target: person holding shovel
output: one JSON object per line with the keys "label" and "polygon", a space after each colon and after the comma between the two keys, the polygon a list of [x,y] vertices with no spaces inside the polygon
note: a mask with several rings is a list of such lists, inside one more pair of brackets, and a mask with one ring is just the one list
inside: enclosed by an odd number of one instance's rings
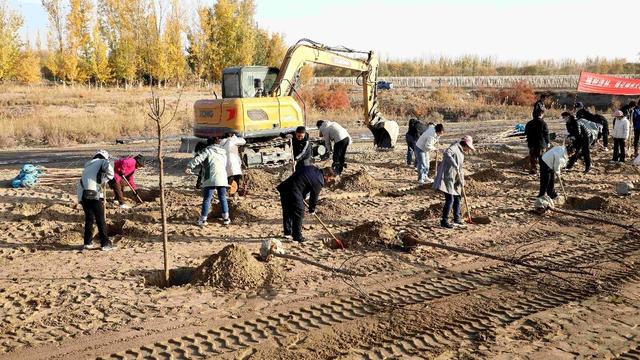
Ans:
{"label": "person holding shovel", "polygon": [[540,159],[540,188],[538,196],[540,199],[546,195],[549,196],[552,200],[557,198],[558,194],[555,190],[555,180],[556,174],[560,179],[560,171],[567,166],[569,159],[575,152],[574,148],[570,143],[566,146],[556,146],[545,152]]}
{"label": "person holding shovel", "polygon": [[[461,194],[463,193],[464,181],[464,171],[463,167],[464,159],[464,153],[475,150],[472,137],[466,134],[460,141],[456,142],[444,151],[442,162],[437,171],[436,177],[433,184],[433,189],[438,190],[444,193],[445,201],[440,225],[444,228],[466,228],[466,225],[462,222],[461,215]],[[454,223],[450,224],[448,219],[453,206]]]}
{"label": "person holding shovel", "polygon": [[117,160],[114,165],[114,177],[109,181],[109,185],[114,192],[117,202],[123,210],[131,207],[125,201],[124,192],[127,186],[130,186],[132,191],[136,192],[137,186],[134,180],[134,175],[137,169],[144,167],[145,161],[143,155],[139,154],[134,157],[127,157]]}
{"label": "person holding shovel", "polygon": [[321,170],[315,166],[305,166],[299,171],[294,172],[291,176],[278,185],[277,189],[280,195],[283,217],[284,238],[293,238],[295,242],[303,243],[305,240],[302,234],[302,223],[304,218],[305,208],[304,195],[310,193],[308,207],[309,214],[315,214],[315,211],[319,194],[323,187],[331,184],[334,180],[336,175],[332,168],[328,167]]}
{"label": "person holding shovel", "polygon": [[228,179],[226,170],[227,164],[227,151],[221,147],[219,139],[213,139],[213,143],[190,160],[185,171],[186,174],[192,174],[194,169],[200,164],[202,167],[202,177],[203,193],[202,191],[203,200],[201,210],[201,215],[197,223],[198,226],[206,226],[214,190],[216,191],[219,199],[223,224],[228,225],[231,223],[227,196]]}
{"label": "person holding shovel", "polygon": [[324,140],[327,151],[327,158],[329,154],[333,154],[333,160],[332,167],[336,175],[341,175],[343,170],[346,166],[346,162],[345,158],[348,146],[352,144],[352,139],[346,129],[336,122],[320,120],[316,123],[320,135]]}
{"label": "person holding shovel", "polygon": [[100,246],[103,251],[107,251],[115,249],[111,242],[109,241],[106,230],[105,216],[103,204],[104,200],[104,195],[101,185],[114,178],[114,170],[113,166],[109,160],[109,153],[104,150],[99,150],[93,158],[93,159],[85,163],[81,178],[78,183],[77,188],[77,196],[78,200],[82,206],[85,216],[84,229],[84,250],[89,250],[98,249],[97,245],[92,244],[93,234],[93,224],[96,223],[100,240]]}
{"label": "person holding shovel", "polygon": [[428,176],[430,165],[430,152],[436,150],[436,145],[444,132],[444,128],[442,124],[435,125],[431,124],[427,129],[417,140],[415,145],[416,163],[418,174],[418,183],[421,185],[433,182]]}
{"label": "person holding shovel", "polygon": [[246,140],[235,133],[227,133],[225,139],[221,140],[220,146],[227,151],[227,164],[226,169],[229,183],[230,185],[234,180],[239,190],[242,179],[242,161],[240,156],[238,147],[246,144]]}
{"label": "person holding shovel", "polygon": [[280,136],[284,138],[291,136],[291,142],[293,154],[293,166],[296,172],[302,170],[305,166],[309,166],[313,164],[313,147],[309,140],[309,135],[304,126],[299,126],[294,131],[281,133]]}

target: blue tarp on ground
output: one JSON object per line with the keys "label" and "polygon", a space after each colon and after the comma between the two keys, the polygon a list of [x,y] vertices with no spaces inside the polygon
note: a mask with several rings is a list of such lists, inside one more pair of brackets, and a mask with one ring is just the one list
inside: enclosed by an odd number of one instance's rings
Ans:
{"label": "blue tarp on ground", "polygon": [[40,177],[44,174],[44,170],[42,167],[36,166],[29,164],[25,164],[22,168],[18,176],[12,180],[12,188],[27,188],[35,186],[38,182]]}

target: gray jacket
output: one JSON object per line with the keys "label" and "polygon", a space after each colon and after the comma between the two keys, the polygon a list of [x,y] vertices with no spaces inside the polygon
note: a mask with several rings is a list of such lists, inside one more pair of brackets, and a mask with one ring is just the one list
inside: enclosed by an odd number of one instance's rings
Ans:
{"label": "gray jacket", "polygon": [[[80,203],[82,200],[83,190],[91,190],[98,191],[100,195],[100,198],[104,198],[104,194],[102,193],[101,184],[105,183],[114,178],[114,168],[112,163],[109,160],[99,159],[93,159],[85,163],[81,178],[77,185],[77,198]],[[98,177],[99,173],[103,174],[99,180]]]}
{"label": "gray jacket", "polygon": [[458,141],[444,151],[443,156],[443,160],[438,169],[433,185],[433,189],[438,190],[451,195],[461,195],[461,187],[464,183],[464,168],[463,170],[464,154]]}

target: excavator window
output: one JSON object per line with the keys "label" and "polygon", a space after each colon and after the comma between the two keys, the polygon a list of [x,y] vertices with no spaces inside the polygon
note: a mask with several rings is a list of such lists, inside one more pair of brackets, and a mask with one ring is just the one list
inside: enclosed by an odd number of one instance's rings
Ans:
{"label": "excavator window", "polygon": [[248,98],[265,96],[270,93],[278,74],[279,69],[260,66],[250,66],[246,67],[226,68],[223,73],[223,98]]}

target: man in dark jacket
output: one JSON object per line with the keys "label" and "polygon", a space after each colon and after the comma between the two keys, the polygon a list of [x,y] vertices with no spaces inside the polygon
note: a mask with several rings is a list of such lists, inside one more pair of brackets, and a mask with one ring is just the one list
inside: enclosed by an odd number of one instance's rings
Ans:
{"label": "man in dark jacket", "polygon": [[295,172],[299,171],[306,166],[312,165],[313,161],[313,147],[309,140],[309,135],[306,131],[306,128],[303,126],[298,126],[294,132],[283,133],[280,135],[284,137],[291,134],[292,134],[293,161],[294,163]]}
{"label": "man in dark jacket", "polygon": [[574,166],[580,156],[584,156],[585,169],[585,173],[589,172],[591,167],[590,146],[588,131],[575,117],[575,116],[568,112],[563,112],[561,115],[566,123],[566,128],[572,141],[572,145],[576,151],[574,153],[569,159],[566,169],[569,170]]}
{"label": "man in dark jacket", "polygon": [[288,238],[292,237],[294,241],[301,243],[305,240],[302,235],[302,223],[304,216],[304,198],[307,193],[309,194],[309,213],[314,215],[319,194],[323,186],[328,185],[334,180],[335,174],[333,170],[328,167],[321,170],[314,166],[306,166],[296,172],[277,186],[277,190],[279,191],[283,215],[283,224],[284,236]]}
{"label": "man in dark jacket", "polygon": [[548,127],[546,123],[543,119],[545,110],[539,109],[534,110],[534,118],[525,125],[525,133],[529,149],[530,163],[530,174],[537,174],[537,167],[541,155],[547,148],[550,143]]}
{"label": "man in dark jacket", "polygon": [[544,103],[548,96],[547,94],[541,94],[538,100],[534,105],[532,115],[534,119],[536,114],[536,113],[540,113],[540,111],[545,112],[546,110],[545,103]]}
{"label": "man in dark jacket", "polygon": [[588,111],[580,101],[576,105],[576,119],[584,119],[598,124],[602,127],[602,131],[598,135],[598,139],[602,138],[605,151],[608,150],[609,127],[608,120],[603,116],[598,114],[594,114]]}
{"label": "man in dark jacket", "polygon": [[423,123],[419,120],[415,118],[410,118],[408,126],[408,130],[405,137],[407,144],[407,151],[406,162],[408,166],[410,166],[416,163],[414,155],[415,151],[416,142],[418,139],[427,128],[427,125]]}
{"label": "man in dark jacket", "polygon": [[633,129],[634,139],[633,143],[634,149],[634,158],[638,156],[638,148],[640,137],[640,103],[637,104],[633,102],[634,106],[629,111],[631,115],[630,119]]}

